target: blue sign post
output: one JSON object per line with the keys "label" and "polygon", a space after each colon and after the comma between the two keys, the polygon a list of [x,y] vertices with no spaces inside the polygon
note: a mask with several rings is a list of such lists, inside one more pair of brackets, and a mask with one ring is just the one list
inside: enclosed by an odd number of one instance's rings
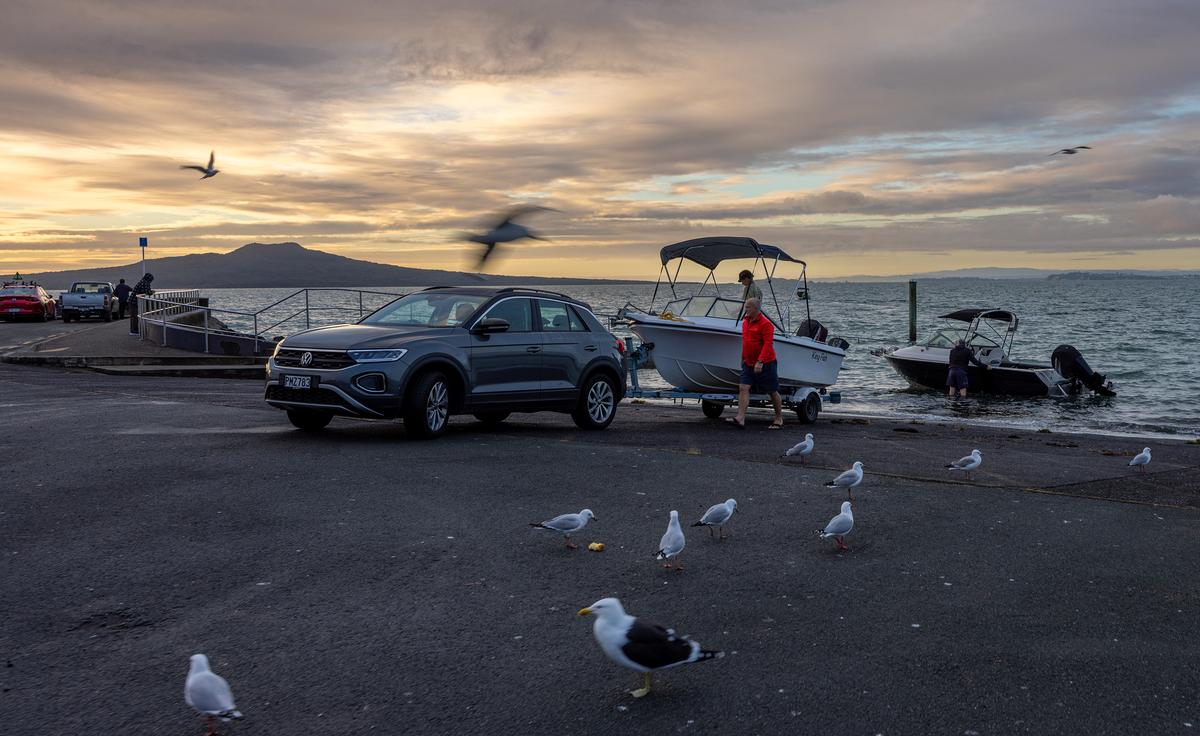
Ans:
{"label": "blue sign post", "polygon": [[139,237],[139,245],[142,255],[142,259],[143,275],[144,277],[146,272],[145,265],[145,253],[148,246],[148,237]]}

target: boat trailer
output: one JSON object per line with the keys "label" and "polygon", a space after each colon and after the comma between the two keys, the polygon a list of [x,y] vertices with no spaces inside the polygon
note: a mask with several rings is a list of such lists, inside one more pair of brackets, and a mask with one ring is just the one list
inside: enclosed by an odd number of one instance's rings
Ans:
{"label": "boat trailer", "polygon": [[[681,404],[687,401],[699,401],[705,417],[715,419],[720,417],[726,406],[737,406],[737,394],[716,392],[709,393],[688,391],[677,387],[669,389],[641,389],[638,374],[639,368],[652,366],[650,353],[654,345],[643,343],[627,350],[626,359],[629,382],[625,394],[628,399],[666,399]],[[810,386],[794,387],[780,386],[780,392],[783,408],[793,410],[802,424],[810,424],[815,422],[826,401],[833,404],[840,403],[841,395],[839,391],[828,391],[824,388],[817,389]],[[767,408],[772,406],[769,394],[750,394],[749,406]],[[632,342],[632,338],[625,338],[627,344]]]}

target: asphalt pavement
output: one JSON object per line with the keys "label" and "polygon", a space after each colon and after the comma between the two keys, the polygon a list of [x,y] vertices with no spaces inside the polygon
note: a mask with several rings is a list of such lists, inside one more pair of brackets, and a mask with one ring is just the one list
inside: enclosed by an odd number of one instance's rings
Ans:
{"label": "asphalt pavement", "polygon": [[[0,365],[1,456],[6,476],[0,502],[0,705],[7,732],[18,734],[200,734],[203,726],[181,699],[189,654],[202,651],[230,682],[245,720],[221,730],[238,734],[502,733],[1170,734],[1200,729],[1200,546],[1200,446],[1156,441],[1153,472],[1142,479],[1124,465],[1144,441],[821,416],[811,468],[778,457],[805,429],[766,432],[762,414],[743,432],[704,419],[698,409],[624,405],[607,432],[581,433],[563,415],[520,416],[495,431],[458,417],[449,435],[435,442],[410,442],[399,425],[338,419],[320,435],[293,431],[282,413],[264,406],[256,382],[107,376],[81,371]],[[604,658],[577,609],[607,595],[620,597],[630,613],[676,628],[728,656],[660,674],[650,697],[634,700],[635,676]],[[688,528],[683,572],[663,571],[651,558],[672,508],[688,523],[729,496],[739,501],[727,542]],[[867,466],[845,554],[815,536],[843,499],[821,484],[856,459]],[[572,551],[528,523],[587,506],[599,517],[577,541],[603,541],[605,552]],[[976,446],[985,464],[971,484],[940,467]]]}

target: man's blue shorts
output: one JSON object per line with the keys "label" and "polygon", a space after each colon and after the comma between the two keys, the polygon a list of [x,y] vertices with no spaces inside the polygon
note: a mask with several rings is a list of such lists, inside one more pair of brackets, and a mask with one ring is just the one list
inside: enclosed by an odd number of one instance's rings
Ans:
{"label": "man's blue shorts", "polygon": [[740,384],[749,385],[752,393],[771,393],[779,391],[778,368],[777,360],[764,363],[761,373],[756,373],[753,365],[744,363],[741,364]]}
{"label": "man's blue shorts", "polygon": [[968,373],[966,369],[958,366],[951,366],[948,371],[947,386],[953,389],[968,389]]}

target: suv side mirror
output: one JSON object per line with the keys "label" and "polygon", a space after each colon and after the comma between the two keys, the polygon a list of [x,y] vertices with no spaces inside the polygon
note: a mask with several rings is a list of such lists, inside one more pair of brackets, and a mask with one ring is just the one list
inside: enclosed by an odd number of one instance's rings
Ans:
{"label": "suv side mirror", "polygon": [[510,323],[506,320],[499,318],[485,318],[476,323],[472,329],[472,333],[479,334],[506,332],[510,327]]}

